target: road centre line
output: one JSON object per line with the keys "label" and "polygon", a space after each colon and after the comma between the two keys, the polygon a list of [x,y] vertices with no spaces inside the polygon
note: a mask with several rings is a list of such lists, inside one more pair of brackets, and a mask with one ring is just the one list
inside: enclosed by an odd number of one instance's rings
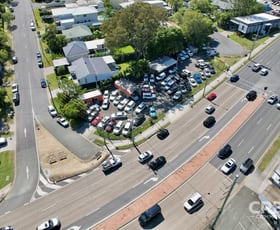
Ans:
{"label": "road centre line", "polygon": [[44,212],[53,207],[57,205],[55,203],[51,205],[46,208],[41,210],[43,212]]}
{"label": "road centre line", "polygon": [[267,126],[266,130],[268,131],[271,127],[271,123]]}
{"label": "road centre line", "polygon": [[244,139],[243,139],[239,142],[238,147],[244,142]]}
{"label": "road centre line", "polygon": [[254,148],[254,146],[252,146],[250,150],[247,152],[250,153]]}
{"label": "road centre line", "polygon": [[260,118],[257,122],[257,124],[260,124],[262,120],[262,118]]}

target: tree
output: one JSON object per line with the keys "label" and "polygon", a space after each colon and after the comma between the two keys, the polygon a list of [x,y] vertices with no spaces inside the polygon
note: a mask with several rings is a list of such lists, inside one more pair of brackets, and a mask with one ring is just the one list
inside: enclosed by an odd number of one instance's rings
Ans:
{"label": "tree", "polygon": [[219,27],[226,29],[230,28],[229,27],[231,18],[232,18],[232,14],[229,12],[223,12],[225,13],[220,13],[216,15],[217,22]]}
{"label": "tree", "polygon": [[57,36],[57,32],[58,32],[55,25],[53,24],[51,24],[46,27],[45,33],[43,36],[43,40],[46,41],[47,44],[51,51],[52,51],[55,53],[62,53],[63,50],[62,49],[67,43],[66,37],[64,35],[58,34]]}
{"label": "tree", "polygon": [[201,12],[202,13],[212,13],[213,9],[214,11],[214,6],[212,5],[210,0],[191,0],[190,5],[191,5],[191,9],[197,11]]}
{"label": "tree", "polygon": [[0,47],[0,64],[2,64],[6,62],[9,58],[9,55],[7,49],[1,49]]}
{"label": "tree", "polygon": [[150,58],[154,58],[159,56],[168,55],[172,55],[178,52],[184,48],[184,38],[182,30],[180,28],[173,26],[169,27],[161,27],[157,32],[154,38],[149,45],[148,51],[149,57]]}
{"label": "tree", "polygon": [[173,12],[175,12],[180,8],[184,6],[183,0],[168,0],[166,1],[172,9]]}
{"label": "tree", "polygon": [[132,61],[134,62],[130,63],[130,66],[128,70],[129,74],[135,79],[141,79],[143,77],[144,73],[146,73],[149,69],[148,65],[148,61],[144,59],[141,59],[137,61]]}
{"label": "tree", "polygon": [[264,12],[264,6],[256,1],[257,0],[233,0],[233,15],[236,16],[242,16],[254,14]]}
{"label": "tree", "polygon": [[76,120],[82,118],[83,118],[84,112],[86,109],[86,105],[82,99],[76,98],[77,99],[73,99],[66,104],[62,110],[63,115],[69,120],[73,119]]}
{"label": "tree", "polygon": [[161,25],[161,23],[167,19],[167,16],[165,10],[157,6],[153,6],[149,4],[141,2],[137,2],[122,10],[117,13],[111,18],[104,22],[101,26],[101,31],[105,34],[106,46],[113,50],[123,46],[130,45],[136,50],[137,60],[141,57],[145,57],[146,53],[146,49],[150,40],[153,38],[157,30]]}

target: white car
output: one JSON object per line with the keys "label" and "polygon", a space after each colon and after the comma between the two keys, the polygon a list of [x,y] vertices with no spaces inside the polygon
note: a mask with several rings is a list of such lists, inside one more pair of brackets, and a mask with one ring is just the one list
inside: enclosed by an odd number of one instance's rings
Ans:
{"label": "white car", "polygon": [[57,112],[53,106],[51,105],[48,106],[48,110],[49,114],[53,117],[56,117],[57,116]]}
{"label": "white car", "polygon": [[207,77],[211,77],[211,74],[210,69],[206,68],[204,70],[204,75]]}
{"label": "white car", "polygon": [[125,122],[123,121],[118,121],[113,130],[113,133],[116,135],[120,135],[125,124]]}
{"label": "white car", "polygon": [[265,76],[268,74],[268,69],[264,68],[262,68],[260,72],[260,75]]}
{"label": "white car", "polygon": [[125,124],[125,125],[122,130],[122,135],[125,136],[129,136],[127,135],[131,132],[132,128],[132,121],[127,121]]}
{"label": "white car", "polygon": [[17,83],[13,83],[11,87],[12,89],[12,93],[15,93],[19,91],[19,85]]}
{"label": "white car", "polygon": [[61,125],[62,127],[67,128],[69,125],[68,121],[63,117],[59,117],[57,120],[57,123]]}
{"label": "white car", "polygon": [[121,165],[122,164],[121,159],[114,156],[114,157],[108,160],[103,163],[102,164],[102,169],[104,173],[109,172],[107,171],[111,170],[116,167]]}
{"label": "white car", "polygon": [[36,28],[33,20],[31,20],[30,25],[31,30],[34,31],[36,30]]}
{"label": "white car", "polygon": [[147,107],[145,103],[143,102],[141,102],[137,107],[135,110],[136,114],[142,113]]}
{"label": "white car", "polygon": [[103,111],[104,110],[107,110],[109,107],[110,103],[108,98],[107,98],[105,99],[104,100],[102,106]]}
{"label": "white car", "polygon": [[60,221],[56,218],[53,218],[44,222],[38,226],[37,226],[36,230],[47,230],[60,229],[61,225]]}
{"label": "white car", "polygon": [[120,112],[116,112],[111,114],[111,118],[115,120],[123,120],[127,119],[127,114],[123,111],[118,111]]}
{"label": "white car", "polygon": [[280,111],[280,100],[279,100],[276,106],[278,110],[279,109]]}
{"label": "white car", "polygon": [[272,95],[272,97],[271,95],[267,101],[267,103],[272,105],[276,103],[278,100],[278,96],[276,95]]}
{"label": "white car", "polygon": [[202,207],[203,203],[202,196],[197,192],[195,193],[191,196],[191,197],[186,200],[184,204],[184,208],[185,208],[187,212],[192,213],[197,210],[201,207]]}
{"label": "white car", "polygon": [[143,163],[147,161],[153,157],[153,153],[149,150],[148,151],[142,152],[142,153],[138,155],[138,161],[141,163]]}
{"label": "white car", "polygon": [[116,107],[120,102],[121,100],[122,102],[123,98],[121,95],[119,95],[114,99],[113,103]]}
{"label": "white car", "polygon": [[233,170],[236,166],[236,161],[232,158],[230,159],[221,167],[221,171],[225,174],[228,174],[233,171]]}
{"label": "white car", "polygon": [[116,91],[111,92],[110,97],[111,98],[109,98],[112,103],[118,95],[118,90],[114,90]]}
{"label": "white car", "polygon": [[129,101],[130,100],[126,98],[124,99],[117,105],[117,109],[119,110],[123,110],[128,103]]}
{"label": "white car", "polygon": [[197,85],[197,83],[194,78],[189,78],[190,85],[193,87],[196,87]]}
{"label": "white car", "polygon": [[133,110],[135,106],[136,105],[134,101],[130,100],[132,101],[128,101],[130,102],[125,106],[124,110],[125,112],[129,112],[133,111]]}
{"label": "white car", "polygon": [[189,77],[191,76],[191,71],[188,70],[188,69],[184,69],[181,71]]}
{"label": "white car", "polygon": [[105,90],[103,94],[103,99],[106,100],[104,99],[109,99],[109,97],[110,95],[108,90]]}

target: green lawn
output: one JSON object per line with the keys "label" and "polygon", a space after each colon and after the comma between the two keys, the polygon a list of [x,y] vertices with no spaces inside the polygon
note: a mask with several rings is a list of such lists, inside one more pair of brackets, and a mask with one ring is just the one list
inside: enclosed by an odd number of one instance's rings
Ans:
{"label": "green lawn", "polygon": [[14,155],[13,151],[5,151],[0,153],[0,189],[12,182],[13,178],[14,165],[13,160],[13,155]]}

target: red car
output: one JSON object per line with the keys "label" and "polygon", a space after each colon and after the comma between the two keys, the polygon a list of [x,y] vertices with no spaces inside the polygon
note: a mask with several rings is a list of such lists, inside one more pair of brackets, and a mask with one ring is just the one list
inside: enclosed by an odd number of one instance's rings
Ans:
{"label": "red car", "polygon": [[209,101],[213,101],[217,96],[216,93],[213,92],[211,93],[207,96],[207,98]]}
{"label": "red car", "polygon": [[90,123],[94,126],[97,126],[99,124],[103,117],[101,117],[103,116],[99,114],[100,115],[95,116],[97,117]]}
{"label": "red car", "polygon": [[111,119],[105,127],[105,131],[110,132],[112,132],[116,123],[116,121],[112,119],[112,121]]}

